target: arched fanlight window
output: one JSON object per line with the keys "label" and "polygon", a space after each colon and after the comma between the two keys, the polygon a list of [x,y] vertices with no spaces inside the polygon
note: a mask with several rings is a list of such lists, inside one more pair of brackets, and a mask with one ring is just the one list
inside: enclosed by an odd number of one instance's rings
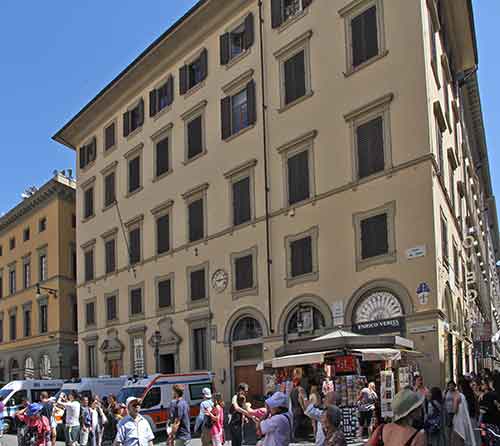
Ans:
{"label": "arched fanlight window", "polygon": [[49,356],[45,354],[40,359],[40,378],[43,379],[48,379],[52,378],[51,362]]}
{"label": "arched fanlight window", "polygon": [[314,333],[314,331],[319,330],[325,327],[325,319],[322,313],[316,308],[312,306],[300,306],[294,310],[289,320],[286,330],[287,334],[301,334]]}
{"label": "arched fanlight window", "polygon": [[238,321],[234,328],[232,337],[232,341],[240,341],[261,338],[263,334],[262,328],[259,322],[255,319],[251,317],[244,317]]}
{"label": "arched fanlight window", "polygon": [[35,370],[34,362],[32,357],[28,356],[25,360],[24,369],[24,373],[25,379],[34,379]]}

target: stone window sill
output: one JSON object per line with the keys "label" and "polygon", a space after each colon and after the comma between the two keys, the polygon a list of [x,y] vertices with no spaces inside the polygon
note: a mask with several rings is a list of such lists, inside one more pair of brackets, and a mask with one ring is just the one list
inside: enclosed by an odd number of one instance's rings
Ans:
{"label": "stone window sill", "polygon": [[233,58],[225,65],[227,71],[239,62],[247,57],[251,52],[251,48],[249,48]]}
{"label": "stone window sill", "polygon": [[191,301],[193,300],[188,301],[188,309],[194,309],[208,306],[209,305],[208,298],[204,298],[206,299],[195,300],[197,301]]}
{"label": "stone window sill", "polygon": [[183,160],[183,165],[187,165],[197,160],[207,154],[207,149],[205,148],[204,147],[203,151],[196,155],[191,158],[187,159],[184,162]]}
{"label": "stone window sill", "polygon": [[361,260],[358,259],[356,267],[356,271],[359,272],[376,265],[389,264],[397,262],[397,257],[396,252],[391,252],[393,253],[389,253],[370,258]]}
{"label": "stone window sill", "polygon": [[172,108],[172,104],[170,104],[159,111],[152,117],[153,121],[157,121],[159,119],[164,115],[168,113]]}
{"label": "stone window sill", "polygon": [[153,183],[157,182],[170,175],[173,171],[174,170],[170,168],[170,169],[158,176],[155,176],[152,180]]}
{"label": "stone window sill", "polygon": [[115,201],[112,203],[103,207],[102,210],[102,212],[105,212],[114,207],[114,206],[116,202],[116,198]]}
{"label": "stone window sill", "polygon": [[103,150],[103,154],[105,158],[106,157],[110,154],[113,153],[117,148],[118,146],[115,142],[115,144],[106,149]]}
{"label": "stone window sill", "polygon": [[186,99],[190,97],[205,86],[205,79],[194,86],[192,87],[184,93],[184,98]]}
{"label": "stone window sill", "polygon": [[81,221],[82,223],[86,223],[94,218],[95,218],[95,213],[87,217],[84,217]]}
{"label": "stone window sill", "polygon": [[375,56],[359,65],[355,67],[351,66],[348,71],[343,73],[345,77],[348,77],[358,72],[368,66],[371,65],[376,62],[385,57],[389,54],[389,50],[386,50],[379,54],[380,55]]}
{"label": "stone window sill", "polygon": [[296,14],[292,17],[290,17],[277,29],[278,33],[282,33],[295,23],[297,22],[308,14],[309,7],[307,7],[300,12]]}
{"label": "stone window sill", "polygon": [[135,191],[129,192],[127,193],[125,197],[125,198],[129,198],[137,194],[143,190],[143,186],[138,187],[140,188],[133,190]]}
{"label": "stone window sill", "polygon": [[126,140],[129,141],[135,137],[138,134],[142,131],[143,127],[143,124],[135,129],[127,135]]}
{"label": "stone window sill", "polygon": [[129,319],[130,320],[135,320],[133,321],[144,319],[144,313],[139,313],[141,314],[133,314],[135,315],[130,314]]}
{"label": "stone window sill", "polygon": [[161,308],[157,308],[156,314],[159,316],[176,313],[175,312],[175,310],[173,306],[168,306],[170,307]]}
{"label": "stone window sill", "polygon": [[311,272],[313,273],[308,273],[300,276],[294,277],[287,277],[286,279],[287,287],[292,287],[296,285],[308,282],[315,281],[319,280],[319,272]]}
{"label": "stone window sill", "polygon": [[253,296],[258,295],[258,290],[257,286],[254,286],[254,287],[242,290],[233,290],[232,292],[232,296],[233,300],[235,300],[249,296]]}
{"label": "stone window sill", "polygon": [[314,92],[312,90],[308,92],[307,91],[305,95],[297,99],[292,102],[282,106],[277,112],[282,113],[288,110],[298,104],[301,103],[306,100],[313,96]]}
{"label": "stone window sill", "polygon": [[235,139],[241,135],[247,132],[255,127],[255,124],[251,124],[228,137],[228,138],[223,141],[227,143]]}

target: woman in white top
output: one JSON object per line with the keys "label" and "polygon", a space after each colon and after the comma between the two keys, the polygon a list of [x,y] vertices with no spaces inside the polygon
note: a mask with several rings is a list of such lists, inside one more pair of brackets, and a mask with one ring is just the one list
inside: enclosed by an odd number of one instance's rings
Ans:
{"label": "woman in white top", "polygon": [[453,402],[454,412],[451,436],[451,446],[476,446],[476,441],[467,404],[467,400],[462,392],[458,391],[455,394]]}

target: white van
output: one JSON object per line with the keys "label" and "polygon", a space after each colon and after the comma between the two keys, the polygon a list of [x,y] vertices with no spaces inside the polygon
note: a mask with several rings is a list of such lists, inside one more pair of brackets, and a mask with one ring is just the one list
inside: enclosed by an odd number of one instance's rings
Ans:
{"label": "white van", "polygon": [[64,382],[63,380],[17,380],[9,383],[0,389],[0,397],[2,397],[5,408],[2,415],[4,419],[4,430],[7,432],[11,431],[14,425],[14,416],[20,405],[23,399],[25,399],[30,402],[35,402],[39,401],[41,392],[47,392],[50,397],[57,393],[62,386]]}
{"label": "white van", "polygon": [[58,398],[61,392],[64,392],[66,395],[72,391],[77,392],[80,396],[85,396],[89,398],[93,395],[97,395],[101,398],[112,394],[117,395],[124,385],[126,384],[128,377],[124,376],[115,378],[109,377],[87,378],[77,378],[65,381],[57,395]]}
{"label": "white van", "polygon": [[154,432],[165,430],[169,415],[168,411],[172,398],[172,386],[175,384],[183,384],[185,389],[184,398],[190,407],[190,415],[192,422],[196,418],[199,412],[199,405],[203,399],[202,393],[202,389],[207,387],[214,391],[214,374],[210,372],[198,372],[200,373],[167,375],[157,374],[141,378],[130,378],[122,389],[118,395],[118,401],[124,404],[128,397],[132,396],[143,399],[140,412],[149,422]]}

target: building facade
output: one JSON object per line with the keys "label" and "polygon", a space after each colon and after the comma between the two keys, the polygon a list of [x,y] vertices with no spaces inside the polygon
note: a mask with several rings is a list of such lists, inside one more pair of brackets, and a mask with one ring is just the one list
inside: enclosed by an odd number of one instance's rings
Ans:
{"label": "building facade", "polygon": [[[263,391],[262,377],[254,368],[258,362],[272,357],[276,347],[342,326],[361,332],[398,332],[414,341],[416,349],[426,354],[420,365],[430,383],[441,384],[455,372],[473,368],[471,322],[491,319],[489,291],[480,264],[488,249],[483,231],[490,231],[492,258],[498,259],[498,229],[494,205],[486,212],[483,200],[492,200],[484,135],[475,128],[481,124],[480,102],[466,99],[477,84],[474,71],[477,61],[471,4],[467,1],[328,0],[206,0],[201,1],[144,52],[53,137],[78,153],[77,219],[79,330],[81,375],[137,373],[213,370],[226,393],[237,381],[248,381],[257,394]],[[472,268],[479,292],[467,298],[467,269]],[[466,235],[474,237],[470,265],[463,245]]]}
{"label": "building facade", "polygon": [[76,302],[75,187],[75,182],[62,174],[58,174],[39,189],[30,193],[15,207],[0,218],[0,381],[6,382],[16,379],[39,379],[77,376],[78,371]]}

